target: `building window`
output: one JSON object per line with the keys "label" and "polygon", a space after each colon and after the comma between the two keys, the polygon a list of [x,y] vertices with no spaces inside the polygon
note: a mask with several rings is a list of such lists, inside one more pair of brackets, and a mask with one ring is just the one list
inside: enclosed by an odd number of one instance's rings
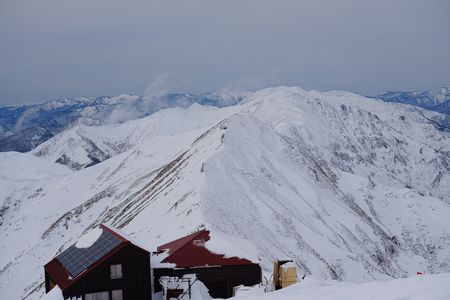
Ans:
{"label": "building window", "polygon": [[85,300],[109,300],[109,292],[105,291],[106,292],[101,292],[85,294]]}
{"label": "building window", "polygon": [[113,290],[112,293],[112,300],[123,300],[122,290]]}
{"label": "building window", "polygon": [[122,265],[120,264],[110,265],[111,274],[110,275],[111,279],[115,279],[124,277],[123,276],[122,271]]}

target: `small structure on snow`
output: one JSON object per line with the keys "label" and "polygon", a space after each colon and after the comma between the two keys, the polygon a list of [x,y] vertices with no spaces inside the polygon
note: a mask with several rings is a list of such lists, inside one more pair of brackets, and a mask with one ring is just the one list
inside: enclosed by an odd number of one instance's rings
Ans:
{"label": "small structure on snow", "polygon": [[296,266],[293,261],[288,259],[280,260],[276,259],[274,262],[273,281],[274,289],[277,290],[287,287],[294,284],[298,282]]}

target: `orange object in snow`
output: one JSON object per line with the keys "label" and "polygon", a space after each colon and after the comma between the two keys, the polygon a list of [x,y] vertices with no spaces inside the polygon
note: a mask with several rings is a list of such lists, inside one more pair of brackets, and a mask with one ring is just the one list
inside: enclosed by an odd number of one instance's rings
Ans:
{"label": "orange object in snow", "polygon": [[284,288],[293,284],[297,283],[297,273],[295,265],[292,260],[281,260],[275,259],[274,263],[274,267],[273,278],[275,290],[280,290],[278,289]]}

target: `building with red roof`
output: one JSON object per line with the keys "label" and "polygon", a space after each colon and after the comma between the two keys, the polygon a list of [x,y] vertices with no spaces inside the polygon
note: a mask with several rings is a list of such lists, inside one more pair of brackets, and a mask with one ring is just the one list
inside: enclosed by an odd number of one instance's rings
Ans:
{"label": "building with red roof", "polygon": [[[204,244],[211,239],[209,230],[202,230],[160,246],[157,248],[159,255],[168,255],[161,262],[161,267],[154,268],[154,281],[155,292],[159,292],[162,288],[158,280],[163,276],[173,276],[181,278],[184,274],[195,274],[198,280],[202,281],[209,291],[209,294],[214,298],[227,298],[233,296],[233,287],[241,285],[250,286],[261,283],[262,275],[260,265],[246,259],[235,257],[225,257],[225,255],[211,252]],[[171,267],[163,267],[164,263]]]}
{"label": "building with red roof", "polygon": [[45,287],[47,293],[57,284],[62,291],[64,299],[103,300],[144,299],[151,299],[150,253],[132,242],[123,234],[110,227],[102,224],[100,228],[101,232],[91,245],[84,247],[74,244],[58,255],[44,266],[45,274]]}
{"label": "building with red roof", "polygon": [[[163,291],[160,282],[161,277],[181,278],[185,275],[192,274],[207,287],[211,296],[215,298],[227,298],[233,296],[233,287],[241,285],[251,286],[261,282],[261,269],[259,265],[249,260],[236,257],[225,257],[225,255],[211,252],[204,244],[210,240],[210,232],[206,230],[196,232],[158,247],[156,252],[151,256],[150,252],[116,229],[102,224],[99,228],[89,232],[87,236],[93,232],[97,234],[86,242],[86,236],[59,254],[44,266],[46,292],[50,291],[55,285],[59,286],[65,299],[100,300],[133,300],[152,299],[153,294]],[[150,260],[159,262],[151,268]],[[183,291],[178,289],[176,295],[183,295]]]}

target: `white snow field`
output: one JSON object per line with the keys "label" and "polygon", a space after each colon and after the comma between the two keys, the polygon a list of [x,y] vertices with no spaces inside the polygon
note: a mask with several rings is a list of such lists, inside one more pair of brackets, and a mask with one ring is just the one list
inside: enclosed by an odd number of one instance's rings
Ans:
{"label": "white snow field", "polygon": [[[253,92],[239,105],[223,108],[216,108],[193,105],[187,109],[177,108],[163,110],[148,117],[117,125],[95,126],[78,126],[63,132],[26,154],[9,153],[0,155],[0,293],[6,299],[40,299],[44,294],[43,265],[102,222],[121,229],[149,250],[203,227],[211,230],[212,240],[206,245],[215,251],[259,260],[265,272],[271,272],[274,258],[289,257],[294,260],[301,274],[310,274],[319,280],[332,279],[357,283],[408,277],[420,270],[430,274],[450,271],[450,133],[437,129],[430,119],[440,114],[404,105],[381,102],[350,93],[306,91],[295,87],[279,87]],[[361,287],[344,282],[340,287]],[[33,162],[21,165],[22,157]]]}
{"label": "white snow field", "polygon": [[270,300],[294,300],[303,299],[326,300],[395,300],[445,300],[450,299],[450,273],[445,274],[416,276],[410,278],[385,281],[362,283],[357,284],[353,283],[332,281],[325,281],[314,279],[306,279],[302,283],[294,285],[278,291],[264,294],[257,290],[253,291],[245,296],[232,298],[233,299],[251,300],[255,299]]}

